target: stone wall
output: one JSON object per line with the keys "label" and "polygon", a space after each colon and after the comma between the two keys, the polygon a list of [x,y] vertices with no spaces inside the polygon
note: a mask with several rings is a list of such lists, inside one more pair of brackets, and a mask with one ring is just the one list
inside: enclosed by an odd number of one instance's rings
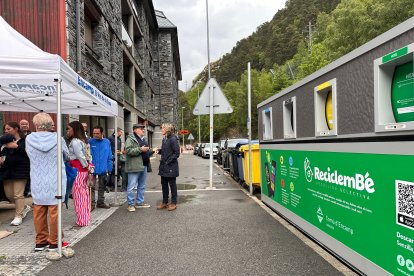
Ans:
{"label": "stone wall", "polygon": [[[173,58],[172,37],[170,32],[160,30],[159,35],[159,44],[160,82],[159,80],[160,86],[161,107],[158,116],[160,116],[161,122],[170,122],[177,125],[178,121],[177,115],[178,113],[178,86],[177,75]],[[158,67],[157,69],[157,77],[158,75]]]}
{"label": "stone wall", "polygon": [[[85,37],[84,22],[85,18],[84,5],[84,1],[80,1],[81,6],[80,11],[81,50],[81,65],[79,74],[90,82],[107,95],[116,100],[122,102],[123,98],[123,70],[122,66],[123,62],[122,53],[121,16],[121,8],[120,1],[95,0],[96,6],[102,13],[100,20],[94,29],[93,36],[93,48],[91,52],[85,45]],[[77,66],[76,15],[76,0],[67,0],[67,27],[68,61],[69,65],[76,70]]]}
{"label": "stone wall", "polygon": [[[169,30],[157,29],[152,28],[148,16],[142,1],[134,1],[137,11],[139,23],[143,36],[134,40],[134,57],[143,74],[142,78],[136,74],[136,108],[142,112],[147,120],[154,125],[159,125],[163,122],[171,122],[177,125],[178,111],[178,83],[173,56],[171,36]],[[99,23],[94,27],[93,36],[93,50],[85,45],[85,36],[84,23],[85,17],[84,0],[80,0],[81,6],[80,10],[81,52],[81,65],[79,74],[107,95],[121,103],[124,99],[124,86],[122,38],[122,20],[121,1],[93,0],[97,8],[102,14]],[[76,30],[76,0],[66,0],[67,9],[67,52],[69,65],[76,70],[77,65]],[[137,120],[137,114],[133,113],[132,122]],[[160,64],[158,60],[160,56]]]}

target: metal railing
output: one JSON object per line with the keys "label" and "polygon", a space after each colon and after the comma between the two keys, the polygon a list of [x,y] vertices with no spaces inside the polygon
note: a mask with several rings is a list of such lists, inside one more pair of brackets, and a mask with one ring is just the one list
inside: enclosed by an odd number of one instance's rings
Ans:
{"label": "metal railing", "polygon": [[124,83],[124,100],[128,103],[133,106],[135,106],[134,103],[134,92],[132,88],[130,88],[128,84]]}

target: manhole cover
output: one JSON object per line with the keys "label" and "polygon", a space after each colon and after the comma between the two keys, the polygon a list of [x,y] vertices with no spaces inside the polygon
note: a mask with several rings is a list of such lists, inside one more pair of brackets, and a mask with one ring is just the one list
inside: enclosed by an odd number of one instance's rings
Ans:
{"label": "manhole cover", "polygon": [[178,190],[188,190],[195,189],[196,187],[196,185],[192,184],[176,184]]}

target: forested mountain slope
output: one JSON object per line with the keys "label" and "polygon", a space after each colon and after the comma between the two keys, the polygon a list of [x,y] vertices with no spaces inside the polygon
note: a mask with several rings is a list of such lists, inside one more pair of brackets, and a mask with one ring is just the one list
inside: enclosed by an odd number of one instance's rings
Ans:
{"label": "forested mountain slope", "polygon": [[[227,137],[240,136],[246,137],[247,129],[247,77],[246,73],[247,63],[251,61],[252,75],[252,131],[253,137],[257,137],[257,104],[316,71],[393,27],[414,16],[414,6],[412,0],[311,0],[290,0],[286,2],[286,7],[278,12],[271,21],[260,26],[255,33],[237,43],[231,52],[212,65],[212,76],[216,77],[234,110],[232,114],[218,115],[214,117],[214,135],[215,139]],[[198,118],[190,114],[197,100],[197,95],[204,87],[206,76],[206,70],[198,76],[202,83],[195,86],[187,93],[181,93],[180,98],[181,106],[186,106],[188,111],[184,116],[190,130],[197,139]],[[209,134],[208,121],[208,116],[201,116],[201,138],[208,138]],[[310,20],[313,26],[312,44],[307,38],[307,34],[302,34]]]}

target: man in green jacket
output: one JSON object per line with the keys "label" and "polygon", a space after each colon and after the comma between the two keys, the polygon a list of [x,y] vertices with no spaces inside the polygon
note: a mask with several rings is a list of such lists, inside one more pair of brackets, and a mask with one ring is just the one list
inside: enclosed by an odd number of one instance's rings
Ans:
{"label": "man in green jacket", "polygon": [[[133,212],[135,211],[134,201],[136,201],[137,208],[147,208],[151,206],[144,202],[144,195],[146,184],[147,172],[150,167],[149,158],[157,149],[150,149],[147,142],[144,138],[145,130],[145,125],[139,124],[135,124],[133,127],[133,134],[128,135],[125,145],[126,153],[125,172],[128,173],[127,197],[128,205],[128,211]],[[135,196],[133,192],[134,188],[138,189]]]}

